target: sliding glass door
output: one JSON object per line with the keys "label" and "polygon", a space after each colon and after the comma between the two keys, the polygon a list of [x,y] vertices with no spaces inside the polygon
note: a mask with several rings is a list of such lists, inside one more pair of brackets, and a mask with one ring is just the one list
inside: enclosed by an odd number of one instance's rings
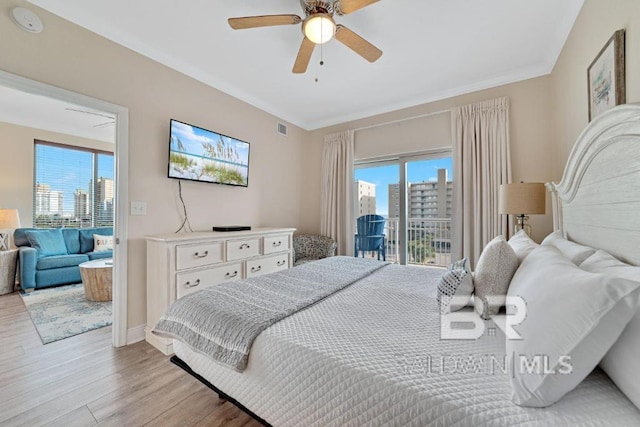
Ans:
{"label": "sliding glass door", "polygon": [[394,159],[378,160],[356,163],[355,170],[356,218],[362,215],[374,213],[383,216],[386,222],[385,227],[387,260],[401,264],[446,266],[450,264],[451,216],[453,191],[452,160],[450,151],[414,156],[399,156]]}
{"label": "sliding glass door", "polygon": [[[399,263],[398,246],[399,192],[399,179],[400,167],[397,162],[377,162],[369,165],[356,165],[355,172],[354,192],[355,198],[355,217],[358,218],[364,215],[374,214],[382,216],[385,220],[385,225],[384,229],[386,250],[386,260]],[[371,253],[366,255],[372,256],[375,254]]]}

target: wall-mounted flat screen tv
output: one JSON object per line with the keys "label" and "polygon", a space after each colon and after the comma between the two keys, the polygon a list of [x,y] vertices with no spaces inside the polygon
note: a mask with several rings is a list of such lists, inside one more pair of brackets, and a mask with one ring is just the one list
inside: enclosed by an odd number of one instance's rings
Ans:
{"label": "wall-mounted flat screen tv", "polygon": [[170,123],[170,142],[168,176],[172,178],[247,187],[248,183],[250,144],[237,139],[172,119]]}

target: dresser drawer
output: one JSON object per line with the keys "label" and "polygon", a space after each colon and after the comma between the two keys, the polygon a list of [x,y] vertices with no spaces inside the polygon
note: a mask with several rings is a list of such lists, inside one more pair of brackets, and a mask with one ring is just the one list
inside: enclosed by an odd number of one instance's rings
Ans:
{"label": "dresser drawer", "polygon": [[242,259],[260,255],[260,239],[259,238],[255,239],[231,240],[227,240],[227,261]]}
{"label": "dresser drawer", "polygon": [[247,278],[254,277],[282,270],[285,270],[289,268],[289,253],[287,252],[279,255],[250,260],[246,262],[247,270],[246,274]]}
{"label": "dresser drawer", "polygon": [[215,242],[211,243],[206,243],[190,245],[180,245],[176,246],[176,270],[182,270],[190,268],[204,266],[212,264],[219,263],[224,261],[223,252],[223,242]]}
{"label": "dresser drawer", "polygon": [[233,263],[228,265],[194,271],[185,272],[176,274],[177,297],[178,299],[193,292],[227,281],[242,279],[242,263]]}
{"label": "dresser drawer", "polygon": [[285,234],[285,235],[272,236],[264,237],[263,241],[264,243],[263,254],[267,254],[280,252],[289,250],[289,236]]}

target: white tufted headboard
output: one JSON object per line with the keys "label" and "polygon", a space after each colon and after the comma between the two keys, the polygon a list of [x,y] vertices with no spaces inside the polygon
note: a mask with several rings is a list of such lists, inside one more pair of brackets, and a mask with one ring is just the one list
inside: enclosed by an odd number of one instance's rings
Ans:
{"label": "white tufted headboard", "polygon": [[561,230],[568,239],[591,247],[603,249],[622,260],[633,265],[640,265],[640,105],[632,104],[619,106],[599,116],[586,127],[572,150],[561,182],[547,184],[547,188],[551,191],[554,217],[554,230]]}

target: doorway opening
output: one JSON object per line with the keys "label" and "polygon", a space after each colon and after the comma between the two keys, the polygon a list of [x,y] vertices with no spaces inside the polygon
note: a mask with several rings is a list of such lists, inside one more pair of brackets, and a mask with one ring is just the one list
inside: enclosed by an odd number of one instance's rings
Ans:
{"label": "doorway opening", "polygon": [[[43,152],[51,148],[51,144],[42,143],[48,138],[31,138],[31,146],[27,150],[23,147],[4,152],[15,153],[12,161],[25,163],[24,170],[7,180],[14,188],[3,193],[0,206],[15,206],[20,212],[19,216],[22,229],[43,227],[57,229],[67,226],[76,226],[80,230],[86,225],[104,225],[107,229],[109,221],[112,225],[113,247],[110,268],[112,274],[111,287],[113,310],[112,344],[119,347],[127,344],[127,273],[127,218],[128,110],[123,107],[73,92],[0,71],[0,90],[14,97],[14,102],[3,96],[0,102],[0,122],[22,128],[44,129],[41,134],[69,135],[68,140],[55,142],[84,148],[83,156],[90,150],[91,165],[83,166],[70,158],[57,162],[62,168],[47,175],[52,183],[36,182],[39,178],[36,174],[36,155],[39,146]],[[79,174],[84,167],[105,175],[94,179],[93,174],[87,183],[77,184],[77,188],[59,190],[51,187],[63,174],[70,175]],[[92,136],[101,133],[111,133],[112,149],[82,147],[78,140],[95,140],[98,145],[106,139]],[[45,113],[39,118],[37,111],[26,108],[17,108],[19,103],[29,99],[41,107],[57,105],[57,111],[54,115]],[[57,115],[74,114],[80,125],[78,132],[59,126],[65,122]],[[44,285],[55,281],[54,274],[46,274],[41,271],[40,277]],[[74,269],[70,266],[56,266],[55,262],[72,262],[68,259],[49,259],[53,267]],[[71,245],[75,244],[73,239],[65,234]],[[42,271],[47,266],[39,265]],[[79,238],[78,245],[84,242]],[[70,191],[74,194],[63,194]]]}

